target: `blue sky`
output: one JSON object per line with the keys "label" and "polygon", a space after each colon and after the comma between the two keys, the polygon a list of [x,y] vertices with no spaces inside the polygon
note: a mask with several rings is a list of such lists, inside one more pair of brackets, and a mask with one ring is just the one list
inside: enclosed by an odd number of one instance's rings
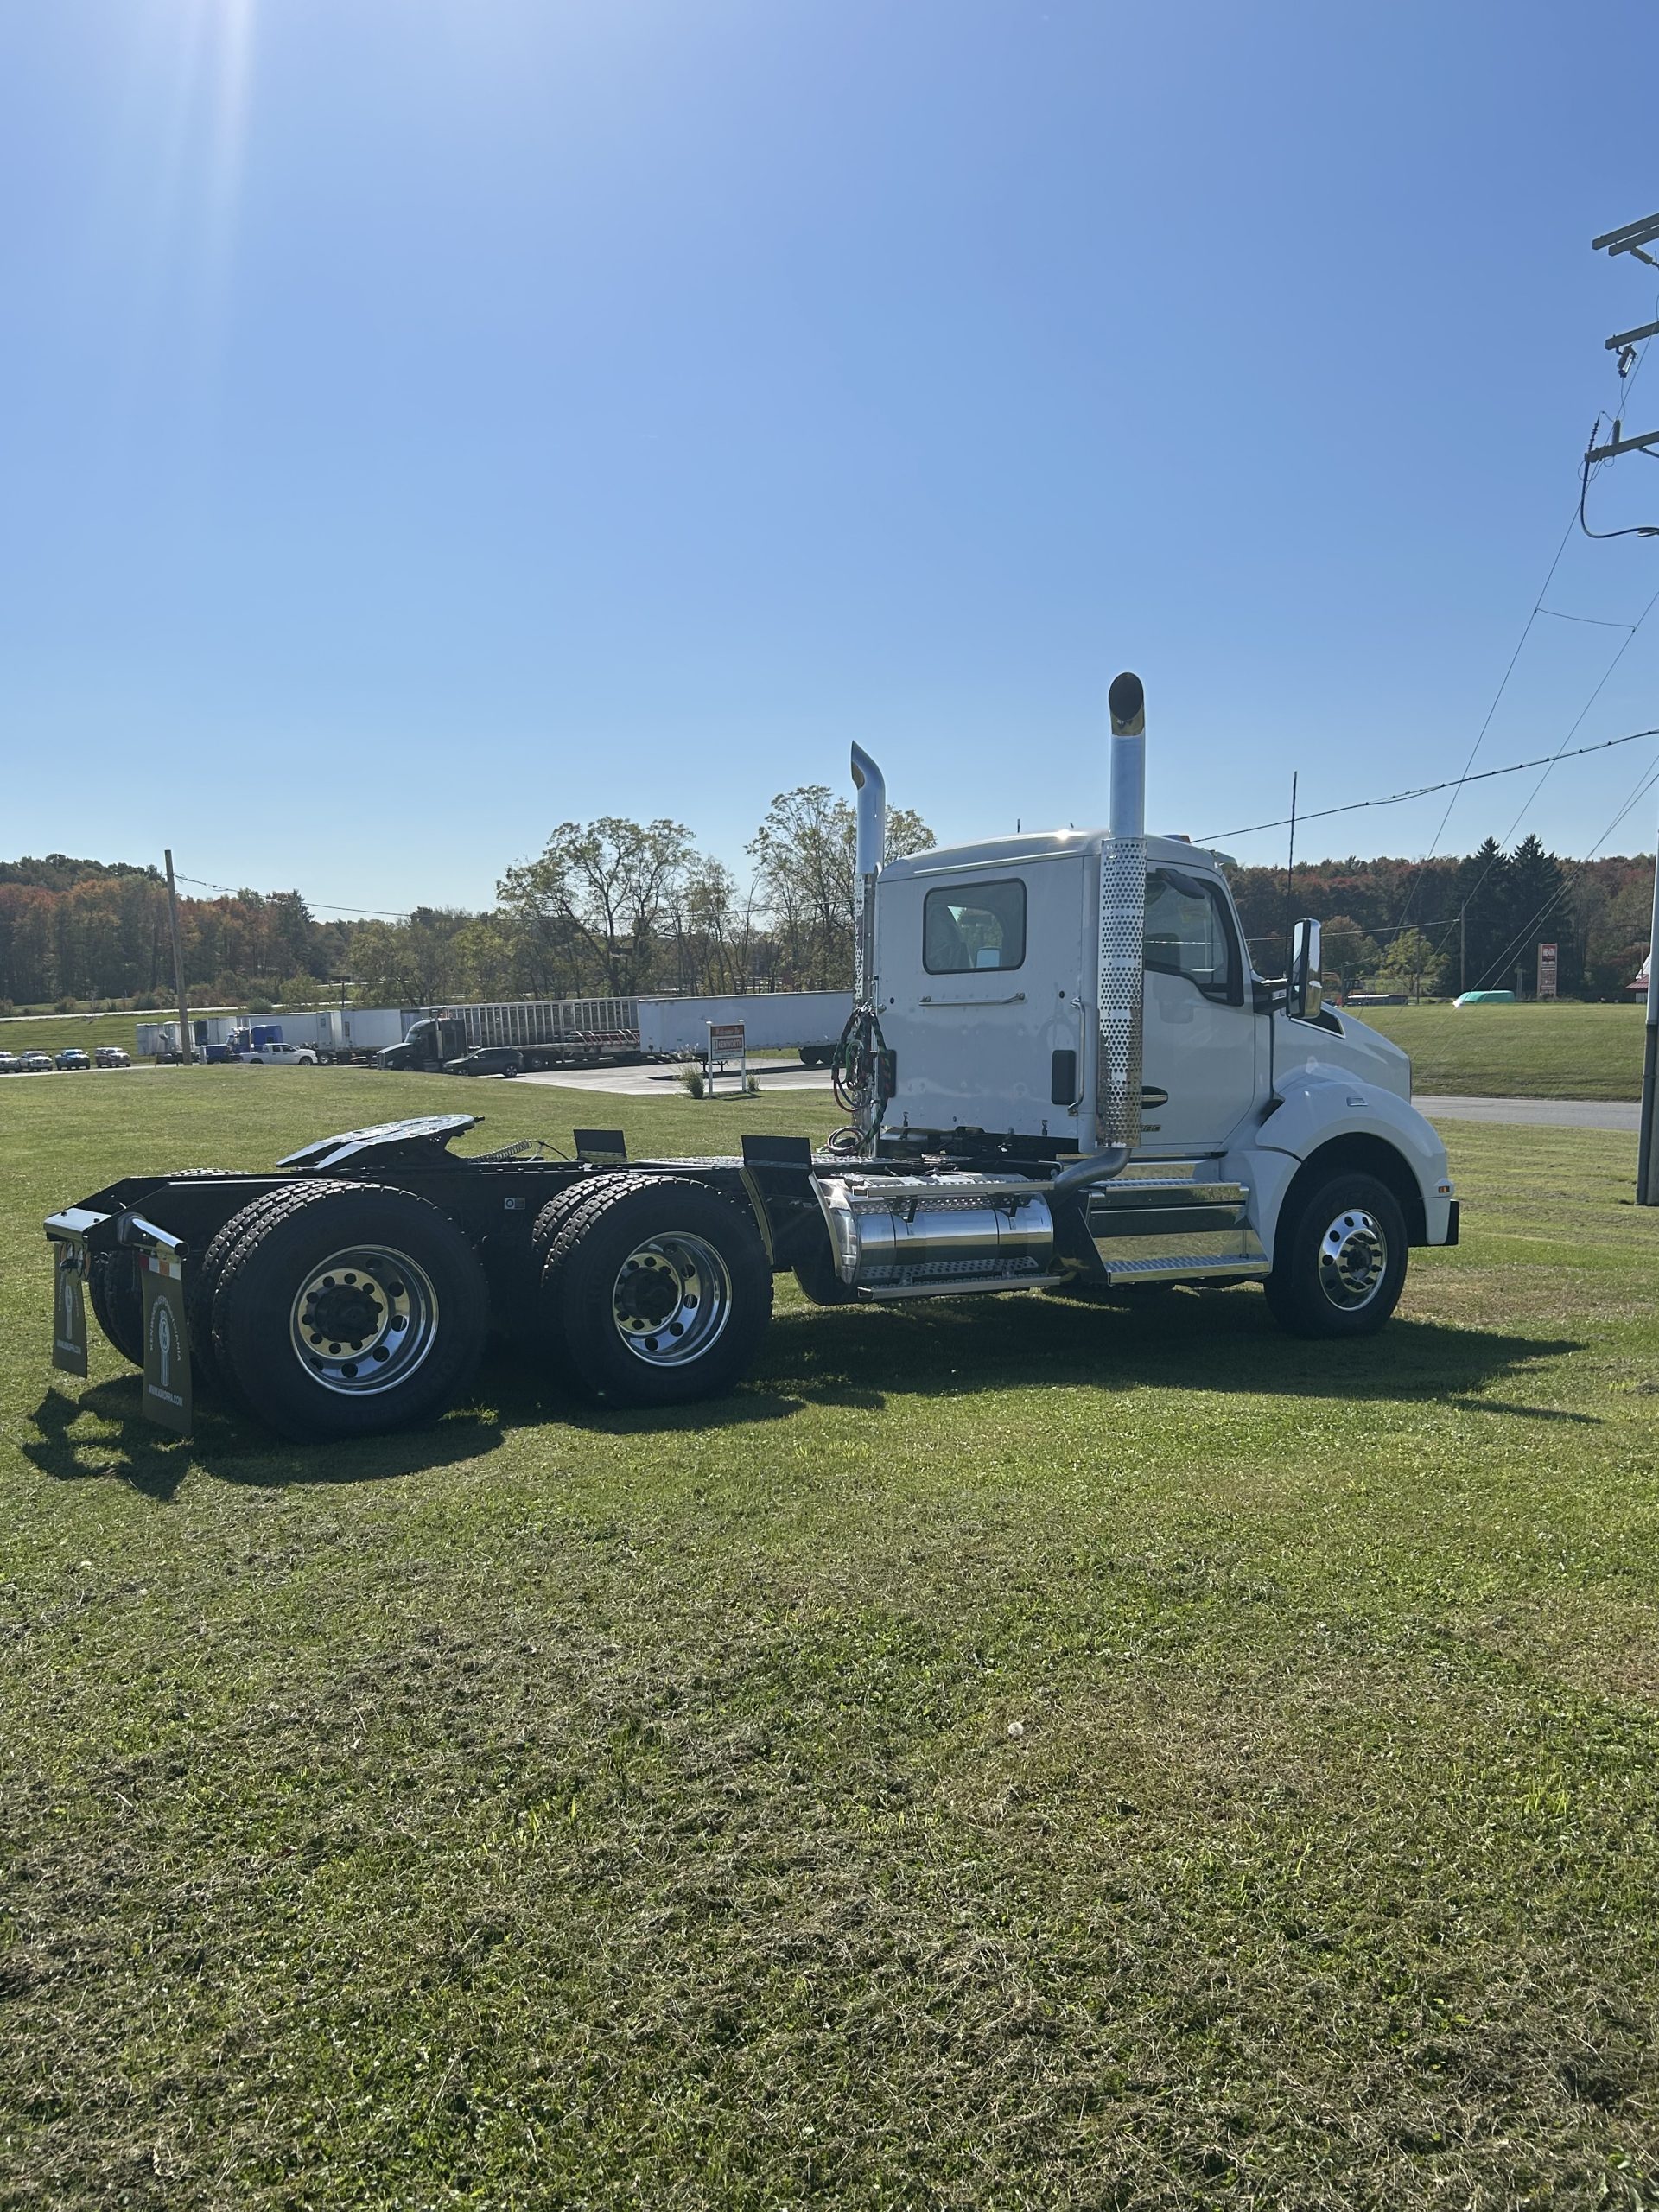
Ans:
{"label": "blue sky", "polygon": [[[1637,5],[1124,6],[1053,0],[60,0],[0,11],[0,407],[8,457],[0,554],[1,849],[149,860],[168,842],[188,874],[371,907],[489,900],[497,874],[564,816],[671,814],[734,863],[773,791],[844,777],[853,737],[944,838],[1103,816],[1104,687],[1126,664],[1147,682],[1154,825],[1204,835],[1282,812],[1293,768],[1310,808],[1459,772],[1569,518],[1586,430],[1617,389],[1601,340],[1658,314],[1659,273],[1590,254],[1592,234],[1659,208],[1650,112],[1659,21]],[[1618,631],[1544,619],[1535,624],[1477,765],[1553,749],[1621,642]],[[1549,591],[1561,611],[1634,621],[1659,585],[1659,542],[1573,535]],[[1659,741],[1558,771],[1522,823],[1567,852],[1595,842]],[[1659,721],[1659,612],[1626,652],[1574,743]],[[1443,801],[1309,830],[1305,853],[1426,849]],[[1593,488],[1598,524],[1659,518],[1659,470],[1632,458]],[[1446,842],[1506,831],[1531,786],[1522,777],[1463,797]],[[1630,402],[1632,428],[1659,426],[1659,369]],[[1612,849],[1652,846],[1647,799]],[[1232,842],[1244,859],[1282,851],[1279,832]]]}

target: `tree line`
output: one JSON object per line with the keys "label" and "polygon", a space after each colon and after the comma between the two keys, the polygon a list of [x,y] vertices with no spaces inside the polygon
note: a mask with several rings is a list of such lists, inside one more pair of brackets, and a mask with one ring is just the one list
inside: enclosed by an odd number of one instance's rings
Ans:
{"label": "tree line", "polygon": [[[823,785],[779,793],[747,845],[748,880],[696,847],[686,824],[613,817],[556,824],[538,856],[506,868],[488,910],[424,906],[397,920],[318,918],[296,890],[180,898],[186,982],[195,1004],[304,1003],[347,992],[363,1003],[418,1006],[467,999],[847,987],[853,965],[854,808]],[[1562,861],[1529,836],[1506,854],[1490,839],[1474,854],[1420,861],[1389,857],[1299,862],[1288,883],[1283,868],[1236,868],[1230,876],[1258,971],[1282,973],[1290,922],[1305,912],[1323,919],[1326,980],[1347,990],[1370,984],[1435,994],[1465,988],[1535,988],[1537,944],[1558,944],[1563,994],[1618,998],[1647,952],[1653,862],[1641,856]],[[171,1003],[173,983],[165,884],[157,868],[49,856],[0,864],[0,1004]],[[888,819],[894,855],[924,850],[934,841],[919,815],[896,809]]]}
{"label": "tree line", "polygon": [[1586,861],[1558,858],[1530,834],[1507,853],[1491,837],[1470,855],[1438,856],[1426,862],[1389,857],[1297,863],[1291,881],[1282,868],[1233,869],[1230,881],[1259,972],[1282,973],[1289,927],[1302,914],[1322,919],[1326,979],[1348,990],[1370,984],[1433,995],[1478,988],[1510,988],[1529,996],[1536,993],[1538,946],[1553,943],[1558,946],[1558,989],[1566,995],[1607,1000],[1621,998],[1647,954],[1651,918],[1653,856],[1610,856]]}

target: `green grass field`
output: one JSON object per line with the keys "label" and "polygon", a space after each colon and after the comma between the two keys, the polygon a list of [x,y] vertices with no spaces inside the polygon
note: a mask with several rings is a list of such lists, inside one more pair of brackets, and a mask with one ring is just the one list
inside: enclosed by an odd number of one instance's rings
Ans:
{"label": "green grass field", "polygon": [[[0,2206],[22,2208],[903,2207],[1637,2208],[1659,2193],[1659,1452],[1658,1218],[1632,1206],[1633,1143],[1599,1134],[1447,1126],[1467,1211],[1460,1249],[1416,1256],[1402,1314],[1380,1339],[1338,1351],[1278,1336],[1256,1289],[1158,1293],[1108,1309],[1043,1296],[822,1313],[786,1293],[760,1373],[728,1403],[667,1416],[593,1413],[532,1366],[491,1365],[475,1401],[425,1434],[303,1452],[207,1414],[188,1445],[137,1421],[137,1378],[100,1344],[86,1383],[52,1373],[43,1213],[130,1168],[265,1162],[317,1130],[456,1103],[489,1113],[487,1140],[563,1131],[593,1103],[545,1089],[339,1071],[323,1086],[212,1071],[0,1087],[5,1149],[0,1567]],[[637,1152],[721,1148],[744,1127],[823,1130],[822,1100],[613,1102]]]}
{"label": "green grass field", "polygon": [[1455,1008],[1451,1004],[1355,1009],[1357,1014],[1412,1054],[1414,1089],[1428,1094],[1635,1100],[1640,1096],[1645,1007],[1561,1003]]}

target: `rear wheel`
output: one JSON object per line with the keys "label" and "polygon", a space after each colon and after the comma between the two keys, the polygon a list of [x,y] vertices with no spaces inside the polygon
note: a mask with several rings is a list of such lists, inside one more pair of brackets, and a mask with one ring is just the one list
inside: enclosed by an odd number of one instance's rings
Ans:
{"label": "rear wheel", "polygon": [[1295,1202],[1294,1217],[1281,1220],[1274,1241],[1274,1264],[1264,1287],[1270,1307],[1281,1325],[1293,1334],[1312,1338],[1350,1338],[1372,1333],[1384,1325],[1398,1302],[1407,1272],[1407,1233],[1403,1213],[1392,1192],[1377,1179],[1362,1173],[1333,1175]]}
{"label": "rear wheel", "polygon": [[467,1238],[439,1209],[410,1192],[326,1180],[297,1185],[251,1209],[243,1234],[220,1262],[211,1294],[213,1359],[250,1409],[269,1426],[297,1440],[374,1434],[437,1417],[462,1392],[476,1370],[488,1329],[488,1292],[481,1265]]}
{"label": "rear wheel", "polygon": [[132,1247],[94,1250],[90,1256],[87,1274],[87,1289],[94,1316],[105,1338],[122,1357],[137,1367],[143,1364],[142,1286],[138,1251]]}
{"label": "rear wheel", "polygon": [[816,1236],[804,1246],[792,1270],[798,1285],[810,1302],[822,1306],[837,1306],[858,1303],[858,1292],[842,1279],[835,1262],[827,1228],[821,1228]]}
{"label": "rear wheel", "polygon": [[736,1202],[706,1186],[679,1177],[626,1174],[597,1179],[581,1203],[570,1207],[550,1246],[543,1275],[543,1302],[549,1331],[571,1377],[595,1397],[642,1406],[683,1403],[720,1394],[734,1387],[751,1368],[772,1313],[772,1274],[753,1218]]}

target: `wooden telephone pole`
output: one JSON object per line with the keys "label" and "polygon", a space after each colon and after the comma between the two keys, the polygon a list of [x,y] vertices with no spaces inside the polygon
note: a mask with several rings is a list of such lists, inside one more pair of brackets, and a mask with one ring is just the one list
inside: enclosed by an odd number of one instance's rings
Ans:
{"label": "wooden telephone pole", "polygon": [[169,925],[179,1025],[181,1054],[184,1063],[189,1065],[194,1059],[186,992],[181,939],[172,851],[168,848],[165,852],[165,861]]}
{"label": "wooden telephone pole", "polygon": [[[1656,851],[1655,891],[1650,933],[1637,1198],[1638,1205],[1659,1206],[1659,855]],[[1650,249],[1659,245],[1659,213],[1603,234],[1592,240],[1592,251],[1606,251],[1611,260],[1624,253],[1649,267],[1659,269],[1659,259]],[[1611,440],[1598,447],[1592,441],[1583,462],[1583,484],[1587,486],[1592,466],[1629,452],[1659,449],[1659,430],[1625,437],[1622,419],[1615,419]],[[1659,334],[1659,321],[1612,334],[1605,342],[1605,350],[1616,353],[1619,378],[1624,378],[1637,361],[1636,346]],[[1618,535],[1659,536],[1659,527],[1643,526]],[[1583,524],[1582,492],[1580,520]]]}

